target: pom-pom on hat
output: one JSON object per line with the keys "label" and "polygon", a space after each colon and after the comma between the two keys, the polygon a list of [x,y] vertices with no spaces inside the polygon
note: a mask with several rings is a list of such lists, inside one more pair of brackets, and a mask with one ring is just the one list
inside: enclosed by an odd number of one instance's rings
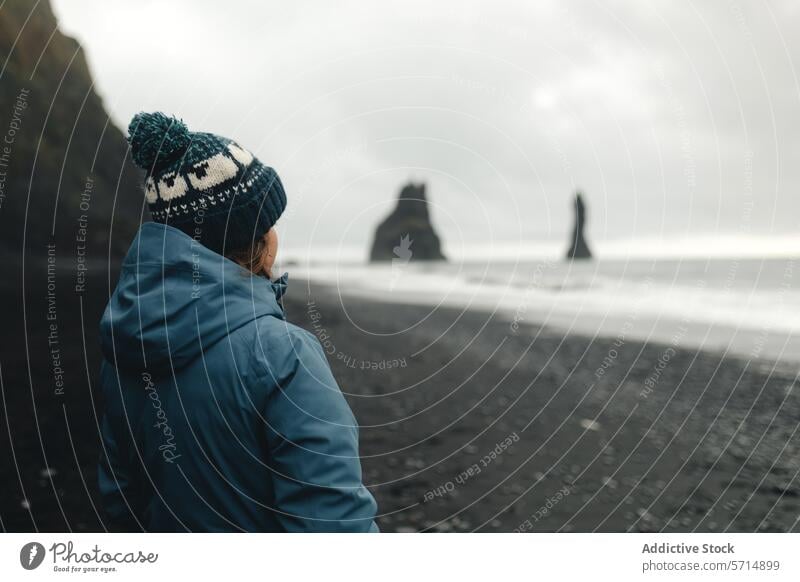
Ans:
{"label": "pom-pom on hat", "polygon": [[249,248],[255,240],[262,237],[276,222],[286,207],[286,196],[279,177],[273,168],[264,165],[248,151],[232,140],[209,133],[191,132],[182,121],[159,112],[136,114],[130,122],[128,139],[134,162],[146,172],[144,192],[153,220],[178,228],[216,252],[224,254]]}

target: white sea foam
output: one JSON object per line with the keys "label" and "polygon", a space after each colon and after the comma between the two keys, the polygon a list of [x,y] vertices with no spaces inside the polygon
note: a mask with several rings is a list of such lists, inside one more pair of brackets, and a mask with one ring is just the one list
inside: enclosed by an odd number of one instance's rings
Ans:
{"label": "white sea foam", "polygon": [[297,265],[290,269],[293,276],[334,286],[342,293],[391,302],[474,309],[498,313],[519,324],[545,324],[557,330],[604,336],[618,336],[623,328],[627,337],[716,349],[730,349],[740,355],[800,360],[800,352],[794,338],[800,334],[800,270],[792,258],[764,259],[617,260],[568,263],[563,261],[493,260],[442,263],[370,264],[350,261]]}

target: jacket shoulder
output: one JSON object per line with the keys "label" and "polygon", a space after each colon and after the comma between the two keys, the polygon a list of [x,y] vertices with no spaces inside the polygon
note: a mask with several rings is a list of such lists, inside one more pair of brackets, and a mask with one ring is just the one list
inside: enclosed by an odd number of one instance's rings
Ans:
{"label": "jacket shoulder", "polygon": [[269,340],[276,345],[284,345],[287,347],[312,347],[321,351],[321,345],[317,337],[312,333],[294,324],[284,320],[273,317],[265,317],[255,320],[255,332],[259,339],[265,341]]}
{"label": "jacket shoulder", "polygon": [[255,336],[252,341],[251,364],[263,373],[271,373],[276,379],[294,375],[300,367],[329,374],[329,367],[319,340],[314,334],[296,325],[283,320],[271,317],[261,318],[255,322]]}
{"label": "jacket shoulder", "polygon": [[[273,405],[287,413],[289,417],[296,417],[298,409],[311,417],[346,426],[355,426],[355,419],[333,375],[320,342],[315,335],[295,325],[276,319],[278,330],[273,322],[268,323],[260,334],[254,347],[251,362],[251,371],[262,384],[272,386]],[[286,398],[281,398],[281,394],[287,394]]]}

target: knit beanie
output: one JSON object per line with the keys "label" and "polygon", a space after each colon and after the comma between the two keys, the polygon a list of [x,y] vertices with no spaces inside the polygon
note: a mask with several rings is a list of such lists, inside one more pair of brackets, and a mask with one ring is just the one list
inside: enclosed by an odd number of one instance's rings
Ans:
{"label": "knit beanie", "polygon": [[283,186],[275,170],[263,164],[248,151],[230,139],[209,133],[191,132],[181,120],[158,113],[136,113],[129,126],[128,138],[134,162],[146,172],[144,192],[153,220],[178,228],[205,246],[220,254],[247,249],[274,225],[284,210],[287,202]]}

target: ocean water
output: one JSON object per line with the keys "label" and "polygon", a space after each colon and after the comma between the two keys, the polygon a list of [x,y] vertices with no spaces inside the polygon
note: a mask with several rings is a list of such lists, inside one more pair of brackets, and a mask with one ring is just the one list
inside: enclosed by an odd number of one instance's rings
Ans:
{"label": "ocean water", "polygon": [[295,264],[287,269],[293,277],[333,286],[338,292],[391,302],[444,306],[498,313],[507,319],[515,332],[525,333],[525,324],[544,325],[557,333],[626,338],[663,343],[691,349],[708,349],[760,361],[800,362],[800,264],[800,259],[789,257],[754,258],[692,258],[647,259],[643,258],[579,261],[487,257],[479,260],[438,263],[416,263],[399,260],[375,266],[358,260],[320,261]]}

